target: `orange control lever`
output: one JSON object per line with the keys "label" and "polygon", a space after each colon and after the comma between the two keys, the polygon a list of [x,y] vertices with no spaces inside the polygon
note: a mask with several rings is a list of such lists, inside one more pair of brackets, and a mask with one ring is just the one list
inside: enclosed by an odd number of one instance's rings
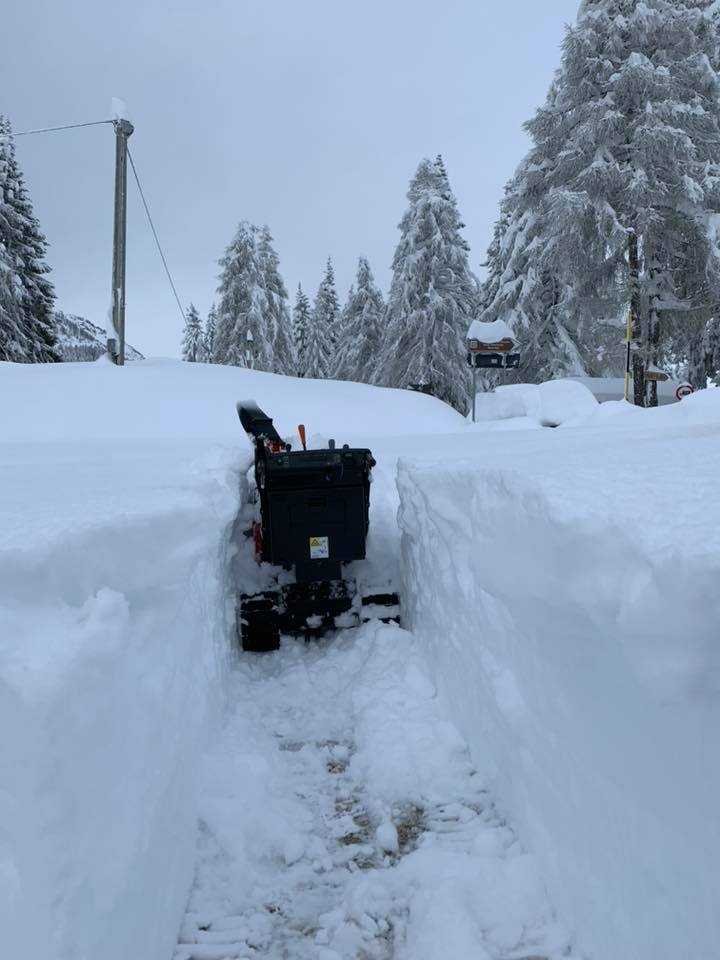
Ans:
{"label": "orange control lever", "polygon": [[299,436],[303,449],[303,450],[307,450],[306,439],[306,430],[304,424],[299,424],[297,428]]}

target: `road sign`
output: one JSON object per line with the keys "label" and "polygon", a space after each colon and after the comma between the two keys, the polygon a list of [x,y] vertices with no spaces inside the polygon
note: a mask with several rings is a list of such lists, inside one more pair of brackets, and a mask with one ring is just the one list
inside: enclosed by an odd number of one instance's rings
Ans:
{"label": "road sign", "polygon": [[468,354],[468,363],[471,367],[483,369],[495,369],[518,368],[520,364],[520,353],[476,353],[472,352]]}
{"label": "road sign", "polygon": [[693,394],[695,389],[689,384],[681,384],[677,389],[675,395],[677,400],[681,400]]}

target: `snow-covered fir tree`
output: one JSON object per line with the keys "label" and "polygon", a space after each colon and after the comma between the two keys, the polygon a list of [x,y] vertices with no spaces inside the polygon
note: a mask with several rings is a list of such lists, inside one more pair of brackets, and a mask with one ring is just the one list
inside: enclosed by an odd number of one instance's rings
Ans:
{"label": "snow-covered fir tree", "polygon": [[[698,357],[707,323],[720,299],[720,257],[712,226],[720,209],[720,107],[717,30],[711,0],[583,0],[576,25],[567,30],[561,66],[546,103],[527,126],[534,144],[506,199],[507,230],[502,239],[503,258],[500,289],[487,310],[534,330],[523,335],[544,350],[543,337],[550,331],[553,347],[584,359],[596,338],[598,320],[614,322],[621,338],[622,316],[630,305],[635,335],[641,345],[634,358],[636,402],[645,403],[644,366],[669,356]],[[689,373],[700,386],[700,363]]]}
{"label": "snow-covered fir tree", "polygon": [[376,285],[368,260],[364,257],[359,257],[356,281],[350,292],[343,314],[341,338],[337,350],[335,372],[335,378],[371,383],[375,378],[380,350],[381,336],[385,312],[385,306],[382,294]]}
{"label": "snow-covered fir tree", "polygon": [[409,206],[400,223],[401,238],[393,258],[393,275],[382,339],[382,351],[376,380],[384,385],[428,390],[463,412],[467,410],[470,391],[470,374],[466,363],[465,336],[477,306],[477,287],[468,263],[468,245],[461,233],[462,221],[442,162],[424,159],[420,164],[407,193]]}
{"label": "snow-covered fir tree", "polygon": [[204,345],[203,349],[205,362],[213,362],[213,355],[215,336],[217,321],[217,311],[214,303],[210,309],[207,316],[204,329]]}
{"label": "snow-covered fir tree", "polygon": [[306,373],[305,362],[307,347],[307,340],[311,318],[311,310],[310,303],[300,284],[298,284],[295,303],[293,310],[293,336],[296,354],[296,371],[298,376],[304,377]]}
{"label": "snow-covered fir tree", "polygon": [[10,260],[0,241],[0,360],[19,362],[26,362],[30,351],[30,344],[25,332],[23,313],[21,307],[17,279]]}
{"label": "snow-covered fir tree", "polygon": [[194,305],[190,304],[185,317],[185,324],[181,351],[183,360],[191,362],[202,362],[205,358],[205,348],[204,333],[198,312]]}
{"label": "snow-covered fir tree", "polygon": [[350,321],[350,314],[351,306],[355,293],[355,289],[354,284],[351,284],[346,297],[344,306],[340,308],[336,327],[337,333],[335,346],[330,369],[332,379],[347,379],[342,374],[343,359],[347,342],[346,337],[346,331]]}
{"label": "snow-covered fir tree", "polygon": [[241,221],[234,238],[220,261],[221,272],[218,290],[217,319],[212,358],[213,362],[252,368],[271,372],[274,364],[275,320],[266,289],[266,261],[261,254],[261,230],[247,221]]}
{"label": "snow-covered fir tree", "polygon": [[259,253],[263,272],[265,289],[273,327],[272,342],[272,372],[284,374],[294,374],[297,366],[292,331],[292,326],[288,304],[288,293],[279,271],[279,259],[273,245],[273,239],[268,227],[264,226],[259,233]]}
{"label": "snow-covered fir tree", "polygon": [[330,377],[339,331],[339,306],[332,263],[328,257],[325,273],[317,292],[310,316],[305,351],[305,376],[318,379]]}
{"label": "snow-covered fir tree", "polygon": [[45,362],[58,360],[54,313],[54,290],[47,276],[49,269],[46,263],[47,242],[40,229],[16,159],[9,121],[0,114],[0,275],[0,358],[20,362]]}
{"label": "snow-covered fir tree", "polygon": [[[512,180],[508,183],[486,260],[487,277],[480,295],[481,319],[485,321],[504,320],[516,333],[521,360],[521,369],[502,376],[504,381],[538,382],[559,377],[586,372],[574,336],[579,307],[570,284],[563,283],[544,258],[549,251],[550,240],[543,233],[546,223],[532,205],[532,199],[526,195],[528,164],[523,163]],[[498,378],[494,375],[484,378],[486,385],[495,385]]]}

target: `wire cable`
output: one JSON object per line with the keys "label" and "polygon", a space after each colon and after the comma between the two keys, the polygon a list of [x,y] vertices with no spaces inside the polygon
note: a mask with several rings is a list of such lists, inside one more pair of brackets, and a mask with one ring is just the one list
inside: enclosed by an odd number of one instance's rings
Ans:
{"label": "wire cable", "polygon": [[187,322],[184,310],[176,289],[172,276],[155,227],[150,212],[140,180],[129,146],[127,152],[131,167],[148,220],[159,253],[174,296],[176,300],[183,322]]}
{"label": "wire cable", "polygon": [[58,131],[105,124],[113,123],[116,121],[107,119],[107,120],[81,123],[45,128],[35,129],[12,134],[17,137],[35,134]]}

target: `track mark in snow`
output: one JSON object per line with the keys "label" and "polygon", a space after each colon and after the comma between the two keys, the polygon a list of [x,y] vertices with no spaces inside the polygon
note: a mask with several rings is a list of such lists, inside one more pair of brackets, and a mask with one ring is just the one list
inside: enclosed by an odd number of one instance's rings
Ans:
{"label": "track mark in snow", "polygon": [[464,743],[443,715],[410,633],[373,622],[314,646],[286,640],[279,654],[264,658],[242,657],[232,677],[232,705],[221,736],[204,763],[196,878],[174,960],[437,960],[558,960],[571,955],[567,934],[555,920],[533,862],[498,813],[471,766]]}

